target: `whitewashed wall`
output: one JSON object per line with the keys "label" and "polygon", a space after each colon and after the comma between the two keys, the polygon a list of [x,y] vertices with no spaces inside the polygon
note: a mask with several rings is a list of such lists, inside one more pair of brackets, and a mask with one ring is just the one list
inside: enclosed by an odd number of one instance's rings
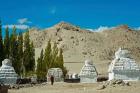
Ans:
{"label": "whitewashed wall", "polygon": [[85,77],[80,77],[80,83],[96,83],[97,81],[97,77],[96,77],[92,78],[94,77],[89,78]]}
{"label": "whitewashed wall", "polygon": [[121,79],[125,81],[136,81],[140,80],[140,71],[138,70],[139,71],[133,70],[127,70],[129,71],[125,70],[122,71],[120,70],[116,71],[113,71],[113,73],[109,73],[109,80],[116,79]]}

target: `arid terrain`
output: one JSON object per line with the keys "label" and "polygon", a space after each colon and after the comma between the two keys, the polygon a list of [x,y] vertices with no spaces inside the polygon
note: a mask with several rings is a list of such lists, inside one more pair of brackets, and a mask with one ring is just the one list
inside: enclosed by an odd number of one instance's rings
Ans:
{"label": "arid terrain", "polygon": [[34,43],[36,54],[36,61],[40,53],[41,49],[45,49],[46,45],[47,47],[47,42],[50,38],[52,41],[52,42],[56,42],[59,48],[60,46],[63,50],[64,59],[65,65],[69,71],[69,73],[79,73],[86,59],[92,59],[96,67],[99,74],[107,74],[108,65],[110,64],[111,60],[113,60],[115,51],[117,51],[119,47],[123,48],[127,48],[132,54],[132,59],[133,57],[136,61],[136,62],[140,64],[140,31],[137,31],[131,28],[126,25],[122,25],[96,32],[97,31],[91,31],[83,29],[77,26],[73,25],[69,23],[63,22],[61,22],[49,28],[42,30],[41,30],[34,28],[30,29],[30,37],[31,39]]}
{"label": "arid terrain", "polygon": [[[115,51],[117,51],[119,47],[123,48],[127,48],[132,54],[132,58],[134,58],[139,65],[140,63],[140,32],[132,29],[125,25],[118,26],[110,29],[98,32],[93,32],[86,30],[84,30],[76,26],[63,22],[61,22],[50,28],[42,30],[36,29],[37,28],[30,29],[30,37],[31,39],[34,43],[36,55],[36,59],[37,59],[40,53],[41,49],[45,49],[47,45],[47,41],[51,38],[52,42],[56,42],[58,46],[59,47],[63,49],[64,60],[64,64],[67,68],[69,71],[69,73],[79,73],[86,59],[92,59],[97,69],[98,73],[104,75],[108,75],[108,66],[110,63],[112,59],[113,61]],[[38,85],[31,87],[16,89],[9,89],[9,93],[140,93],[140,82],[130,82],[130,86],[120,86],[122,85],[114,86],[108,86],[104,89],[97,89],[105,82],[89,84],[87,83],[68,83],[60,82],[56,83],[52,86],[50,83],[43,85]]]}
{"label": "arid terrain", "polygon": [[97,83],[89,84],[83,83],[85,84],[81,83],[55,83],[53,86],[49,84],[45,85],[31,87],[18,89],[19,90],[14,89],[16,90],[13,89],[8,91],[10,92],[7,93],[139,93],[140,89],[140,82],[131,82],[131,85],[129,86],[111,86],[101,90],[98,90],[99,85],[103,84],[101,83]]}

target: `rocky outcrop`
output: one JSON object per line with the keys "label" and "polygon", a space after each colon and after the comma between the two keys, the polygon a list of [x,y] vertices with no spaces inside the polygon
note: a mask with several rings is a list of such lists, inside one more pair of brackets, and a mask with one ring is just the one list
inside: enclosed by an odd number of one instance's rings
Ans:
{"label": "rocky outcrop", "polygon": [[77,26],[75,26],[69,23],[63,21],[59,23],[54,26],[57,30],[58,31],[62,29],[70,30],[75,31],[80,31],[80,28]]}

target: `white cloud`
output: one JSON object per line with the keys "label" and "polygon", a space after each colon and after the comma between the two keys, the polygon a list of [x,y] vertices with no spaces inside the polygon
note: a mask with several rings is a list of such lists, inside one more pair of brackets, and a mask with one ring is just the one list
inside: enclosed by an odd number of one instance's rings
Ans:
{"label": "white cloud", "polygon": [[20,18],[22,19],[18,19],[17,22],[20,24],[33,23],[27,19],[29,18]]}
{"label": "white cloud", "polygon": [[93,32],[101,32],[105,30],[109,30],[113,28],[113,27],[101,26],[99,28],[95,29],[86,29]]}
{"label": "white cloud", "polygon": [[22,18],[17,20],[17,24],[8,24],[1,26],[4,28],[9,27],[7,28],[12,29],[14,26],[18,29],[24,30],[30,27],[28,26],[30,25],[25,25],[31,23],[33,23],[27,19],[29,18]]}
{"label": "white cloud", "polygon": [[140,30],[140,27],[136,27],[138,28],[135,28],[135,30]]}
{"label": "white cloud", "polygon": [[89,29],[91,28],[85,30],[94,31],[94,29]]}
{"label": "white cloud", "polygon": [[101,26],[98,28],[94,30],[97,32],[101,32],[105,30],[109,30],[113,27]]}
{"label": "white cloud", "polygon": [[27,25],[22,25],[24,24],[15,25],[11,24],[9,25],[4,25],[3,28],[9,27],[7,28],[12,29],[14,26],[18,29],[24,30],[30,27]]}

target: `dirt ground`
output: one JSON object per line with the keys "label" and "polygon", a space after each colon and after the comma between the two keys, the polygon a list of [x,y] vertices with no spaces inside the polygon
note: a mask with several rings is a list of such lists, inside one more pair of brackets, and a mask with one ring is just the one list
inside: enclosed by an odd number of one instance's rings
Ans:
{"label": "dirt ground", "polygon": [[102,85],[102,83],[95,83],[91,84],[83,83],[67,83],[61,82],[57,83],[55,82],[53,86],[49,83],[45,85],[42,85],[25,88],[15,89],[10,89],[9,88],[8,93],[140,93],[140,82],[130,82],[130,86],[108,86],[107,88],[100,90],[98,90],[99,85]]}

